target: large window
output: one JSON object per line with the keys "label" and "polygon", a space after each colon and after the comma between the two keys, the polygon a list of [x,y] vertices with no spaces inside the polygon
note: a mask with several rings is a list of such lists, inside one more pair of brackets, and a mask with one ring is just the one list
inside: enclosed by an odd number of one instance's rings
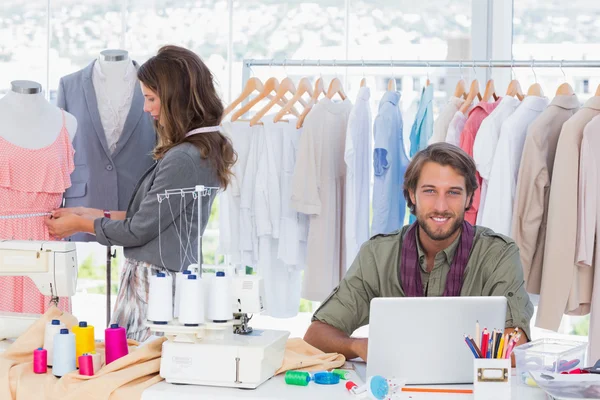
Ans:
{"label": "large window", "polygon": [[10,81],[15,80],[32,80],[38,82],[45,82],[47,69],[46,57],[47,39],[47,12],[45,0],[34,0],[30,1],[18,0],[3,0],[0,5],[0,95],[10,88]]}

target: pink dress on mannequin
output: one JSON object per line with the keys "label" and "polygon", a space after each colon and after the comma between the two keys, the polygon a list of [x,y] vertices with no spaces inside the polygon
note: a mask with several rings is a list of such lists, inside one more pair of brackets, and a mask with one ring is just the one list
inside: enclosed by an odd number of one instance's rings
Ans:
{"label": "pink dress on mannequin", "polygon": [[[60,133],[53,143],[45,147],[37,149],[28,149],[13,144],[0,136],[0,240],[57,240],[51,237],[44,222],[45,216],[23,217],[24,214],[46,213],[60,207],[65,189],[71,186],[70,174],[74,169],[74,152],[65,123],[65,117],[63,112],[63,125]],[[29,277],[0,277],[0,311],[43,314],[49,307],[50,296],[43,296]],[[72,311],[69,297],[60,297],[59,308],[64,311]],[[8,219],[7,216],[16,216]]]}

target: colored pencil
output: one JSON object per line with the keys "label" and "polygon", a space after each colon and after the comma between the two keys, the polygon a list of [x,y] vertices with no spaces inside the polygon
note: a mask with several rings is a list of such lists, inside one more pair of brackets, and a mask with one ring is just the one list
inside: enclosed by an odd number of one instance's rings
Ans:
{"label": "colored pencil", "polygon": [[472,337],[470,336],[468,336],[468,338],[478,354],[478,357],[481,358],[482,358],[480,349],[479,348]]}
{"label": "colored pencil", "polygon": [[487,352],[488,342],[489,340],[487,330],[485,327],[482,334],[481,345],[481,353],[483,358],[486,358]]}
{"label": "colored pencil", "polygon": [[480,339],[480,327],[479,322],[477,319],[476,323],[475,342],[478,348],[482,347],[481,346]]}
{"label": "colored pencil", "polygon": [[475,358],[479,358],[477,351],[475,349],[465,334],[464,337],[465,342],[469,348],[472,352]]}

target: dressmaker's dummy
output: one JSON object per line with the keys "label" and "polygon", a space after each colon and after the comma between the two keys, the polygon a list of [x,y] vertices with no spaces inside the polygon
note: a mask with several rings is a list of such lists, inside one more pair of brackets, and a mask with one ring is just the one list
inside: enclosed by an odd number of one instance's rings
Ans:
{"label": "dressmaker's dummy", "polygon": [[[0,136],[16,146],[31,149],[43,148],[53,143],[61,131],[63,123],[63,111],[49,103],[43,96],[41,84],[31,81],[12,81],[11,90],[5,96],[0,99],[0,117],[3,122]],[[72,142],[78,125],[75,117],[68,113],[64,113],[67,130]]]}
{"label": "dressmaker's dummy", "polygon": [[[151,153],[156,144],[156,134],[150,114],[143,112],[144,99],[137,76],[137,63],[129,57],[126,50],[105,50],[85,68],[61,78],[58,91],[57,105],[75,116],[78,122],[77,134],[73,143],[75,148],[75,170],[71,176],[73,184],[65,193],[65,207],[89,207],[103,210],[122,211],[126,210],[133,191],[138,181],[144,173],[154,162]],[[69,238],[74,241],[95,241],[95,235],[78,233]]]}
{"label": "dressmaker's dummy", "polygon": [[[77,129],[77,121],[75,117],[50,104],[43,96],[40,83],[28,81],[13,81],[11,90],[0,101],[0,117],[2,121],[0,128],[0,240],[8,239],[45,241],[52,240],[44,221],[48,213],[61,206],[63,194],[71,184],[70,174],[74,169],[74,150],[71,143]],[[0,311],[23,313],[43,314],[49,307],[49,297],[42,295],[29,277],[0,277]],[[58,305],[61,310],[70,312],[71,308],[69,298],[61,296]]]}

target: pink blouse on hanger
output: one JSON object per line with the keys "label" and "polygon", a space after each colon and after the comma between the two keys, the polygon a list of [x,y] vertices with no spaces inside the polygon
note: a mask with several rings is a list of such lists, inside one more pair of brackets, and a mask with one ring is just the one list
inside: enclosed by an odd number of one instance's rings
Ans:
{"label": "pink blouse on hanger", "polygon": [[[47,213],[60,207],[64,190],[71,186],[70,174],[74,169],[74,152],[65,123],[65,117],[63,112],[63,124],[60,133],[53,143],[45,147],[37,149],[29,149],[18,146],[0,137],[0,240],[57,240],[50,236],[44,220],[48,216],[26,216],[30,214]],[[0,277],[0,311],[42,314],[48,309],[50,297],[41,294],[31,279],[26,277]],[[59,309],[70,312],[71,307],[70,299],[60,297]]]}

